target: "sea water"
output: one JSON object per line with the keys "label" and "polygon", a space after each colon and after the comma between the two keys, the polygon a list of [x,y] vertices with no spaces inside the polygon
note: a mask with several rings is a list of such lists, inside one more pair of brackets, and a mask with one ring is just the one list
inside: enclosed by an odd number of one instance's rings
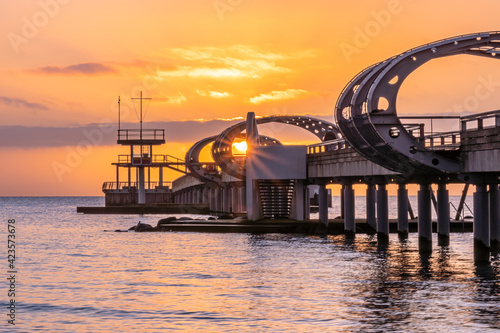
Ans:
{"label": "sea water", "polygon": [[[76,213],[76,206],[103,206],[104,200],[100,197],[2,197],[0,201],[1,220],[0,247],[4,253],[0,269],[0,331],[7,332],[166,332],[177,331],[210,332],[500,332],[500,256],[493,254],[489,263],[476,264],[473,260],[472,235],[468,233],[452,233],[449,247],[439,247],[434,237],[432,254],[419,253],[417,236],[411,233],[407,240],[399,240],[397,234],[391,234],[388,246],[379,246],[375,237],[359,234],[352,241],[340,236],[316,236],[296,234],[239,234],[172,232],[145,233],[104,231],[128,228],[140,221],[153,224],[164,215],[84,215]],[[8,264],[8,220],[15,220],[15,258],[13,271]],[[9,324],[10,301],[15,300],[15,325]],[[15,274],[15,296],[8,295],[12,285],[8,279]],[[332,207],[329,215],[338,215],[337,208]]]}

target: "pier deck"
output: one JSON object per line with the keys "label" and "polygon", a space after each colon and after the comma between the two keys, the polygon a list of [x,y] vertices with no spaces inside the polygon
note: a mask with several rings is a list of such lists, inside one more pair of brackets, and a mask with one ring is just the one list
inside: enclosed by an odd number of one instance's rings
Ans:
{"label": "pier deck", "polygon": [[207,214],[211,213],[207,204],[162,204],[148,205],[142,204],[144,205],[116,206],[107,206],[101,207],[99,206],[77,207],[77,213],[90,214]]}

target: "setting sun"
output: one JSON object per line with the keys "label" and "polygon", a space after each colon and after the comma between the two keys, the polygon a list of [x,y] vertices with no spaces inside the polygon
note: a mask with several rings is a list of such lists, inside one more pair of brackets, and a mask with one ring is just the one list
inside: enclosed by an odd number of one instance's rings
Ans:
{"label": "setting sun", "polygon": [[236,155],[245,155],[247,150],[247,145],[246,141],[242,141],[240,142],[234,142],[233,145],[233,154]]}

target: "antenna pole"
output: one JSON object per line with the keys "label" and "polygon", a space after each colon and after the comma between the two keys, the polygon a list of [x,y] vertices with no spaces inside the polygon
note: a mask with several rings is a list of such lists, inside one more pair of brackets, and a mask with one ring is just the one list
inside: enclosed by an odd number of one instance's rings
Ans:
{"label": "antenna pole", "polygon": [[135,99],[139,99],[140,101],[140,139],[142,140],[143,135],[142,130],[143,116],[142,105],[142,101],[145,99],[152,99],[150,98],[143,98],[142,95],[142,90],[140,93],[140,97],[138,98],[132,98],[133,100]]}
{"label": "antenna pole", "polygon": [[142,105],[142,90],[140,93],[140,138],[142,141],[142,124],[143,120]]}
{"label": "antenna pole", "polygon": [[120,95],[118,98],[118,131],[120,131]]}

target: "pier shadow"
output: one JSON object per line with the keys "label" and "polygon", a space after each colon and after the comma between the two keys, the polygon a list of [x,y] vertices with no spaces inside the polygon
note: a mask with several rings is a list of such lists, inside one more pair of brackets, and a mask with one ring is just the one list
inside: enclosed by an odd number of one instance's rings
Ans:
{"label": "pier shadow", "polygon": [[496,255],[492,257],[491,262],[480,261],[475,263],[475,268],[474,272],[475,276],[474,283],[475,283],[473,300],[474,300],[473,306],[470,311],[474,322],[483,326],[486,325],[491,329],[498,329],[500,326],[500,308],[497,306],[500,299],[500,257]]}

